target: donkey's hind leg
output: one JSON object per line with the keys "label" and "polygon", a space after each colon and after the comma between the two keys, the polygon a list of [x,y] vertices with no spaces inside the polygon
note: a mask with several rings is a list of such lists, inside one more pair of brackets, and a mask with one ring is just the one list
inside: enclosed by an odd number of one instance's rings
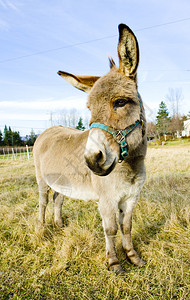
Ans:
{"label": "donkey's hind leg", "polygon": [[55,192],[53,196],[54,204],[54,219],[55,225],[59,227],[63,227],[64,226],[62,216],[62,204],[63,206],[64,197],[63,195],[58,193],[59,192]]}
{"label": "donkey's hind leg", "polygon": [[45,216],[46,208],[48,203],[49,189],[48,185],[47,185],[42,179],[38,185],[39,187],[39,224],[40,226],[45,224]]}

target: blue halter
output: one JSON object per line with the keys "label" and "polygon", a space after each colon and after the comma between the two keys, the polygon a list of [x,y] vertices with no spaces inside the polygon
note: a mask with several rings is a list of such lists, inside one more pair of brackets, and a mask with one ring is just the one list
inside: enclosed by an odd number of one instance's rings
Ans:
{"label": "blue halter", "polygon": [[114,138],[121,148],[121,157],[124,161],[127,158],[128,154],[127,150],[127,146],[126,137],[140,124],[142,129],[144,123],[142,119],[142,114],[143,112],[141,99],[139,94],[138,92],[138,97],[139,101],[141,114],[140,115],[140,120],[137,120],[134,124],[130,125],[124,129],[122,130],[117,130],[113,128],[108,126],[101,123],[92,123],[90,127],[90,129],[94,128],[98,128],[103,130],[113,135]]}

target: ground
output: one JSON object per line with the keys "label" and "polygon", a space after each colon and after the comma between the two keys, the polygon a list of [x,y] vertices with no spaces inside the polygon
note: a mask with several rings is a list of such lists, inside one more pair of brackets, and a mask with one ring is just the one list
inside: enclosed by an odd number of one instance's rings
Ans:
{"label": "ground", "polygon": [[190,191],[189,187],[190,177],[190,143],[177,145],[149,147],[146,160],[147,178],[139,202],[134,212],[132,233],[135,247],[146,262],[146,267],[138,268],[130,264],[126,259],[121,246],[121,237],[118,231],[117,245],[118,256],[126,272],[125,276],[117,276],[107,269],[104,235],[96,202],[91,201],[87,202],[65,199],[63,214],[65,226],[62,230],[55,227],[53,221],[53,200],[48,206],[45,230],[39,232],[37,228],[38,208],[38,195],[33,162],[33,158],[0,159],[0,283],[0,299],[134,299],[190,299]]}

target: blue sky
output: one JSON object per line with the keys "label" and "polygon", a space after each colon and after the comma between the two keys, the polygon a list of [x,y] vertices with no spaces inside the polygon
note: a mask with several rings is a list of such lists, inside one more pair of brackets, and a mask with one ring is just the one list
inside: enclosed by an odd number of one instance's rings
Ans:
{"label": "blue sky", "polygon": [[28,134],[32,127],[37,134],[50,126],[50,113],[55,125],[58,116],[66,109],[77,109],[82,115],[85,110],[87,95],[75,89],[56,74],[59,69],[76,74],[105,75],[109,69],[108,56],[112,56],[118,65],[117,49],[118,37],[118,23],[126,23],[135,33],[139,42],[140,50],[140,63],[138,73],[138,79],[139,91],[145,104],[148,121],[154,119],[161,101],[164,100],[168,105],[166,97],[170,88],[181,89],[184,98],[180,104],[180,114],[187,114],[190,108],[190,0],[163,1],[147,0],[143,1],[137,0],[130,1],[124,0],[66,0],[0,0],[0,129],[3,130],[5,124],[10,125],[13,130],[19,130],[22,135]]}

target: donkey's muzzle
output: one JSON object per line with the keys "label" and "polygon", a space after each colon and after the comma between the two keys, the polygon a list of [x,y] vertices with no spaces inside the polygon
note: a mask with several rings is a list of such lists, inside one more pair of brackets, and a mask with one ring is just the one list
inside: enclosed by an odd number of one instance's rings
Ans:
{"label": "donkey's muzzle", "polygon": [[116,163],[116,159],[112,162],[110,166],[105,165],[107,164],[102,164],[103,158],[103,154],[100,150],[97,154],[94,153],[90,155],[85,155],[86,164],[94,174],[101,176],[105,176],[109,174],[114,168]]}

